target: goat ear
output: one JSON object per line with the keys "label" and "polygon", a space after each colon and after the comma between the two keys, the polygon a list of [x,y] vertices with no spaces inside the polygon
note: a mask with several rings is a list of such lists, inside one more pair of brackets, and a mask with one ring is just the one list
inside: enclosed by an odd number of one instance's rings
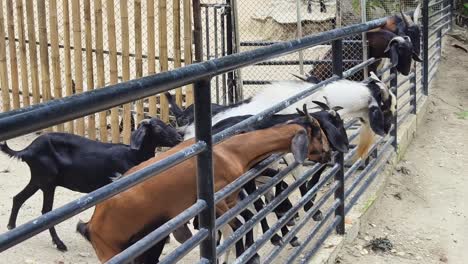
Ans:
{"label": "goat ear", "polygon": [[420,55],[414,52],[413,52],[412,56],[413,60],[414,60],[418,62],[423,62],[423,60],[420,56]]}
{"label": "goat ear", "polygon": [[291,145],[291,151],[296,161],[301,164],[305,161],[308,156],[309,140],[306,129],[302,129],[296,133],[292,140]]}
{"label": "goat ear", "polygon": [[324,118],[320,118],[319,122],[321,127],[324,131],[327,138],[329,142],[335,150],[345,153],[346,152],[348,152],[349,148],[349,140],[348,142],[347,134],[342,124],[338,127],[337,127],[327,120],[324,120]]}
{"label": "goat ear", "polygon": [[392,67],[396,67],[398,65],[399,59],[398,49],[397,45],[392,45],[389,51],[390,52],[389,56],[392,66]]}
{"label": "goat ear", "polygon": [[369,103],[369,107],[368,109],[370,126],[375,133],[381,136],[385,136],[384,127],[384,119],[383,114],[376,101],[372,98]]}
{"label": "goat ear", "polygon": [[140,149],[144,139],[147,133],[147,127],[143,125],[142,125],[132,134],[131,139],[130,148],[134,150],[136,150]]}

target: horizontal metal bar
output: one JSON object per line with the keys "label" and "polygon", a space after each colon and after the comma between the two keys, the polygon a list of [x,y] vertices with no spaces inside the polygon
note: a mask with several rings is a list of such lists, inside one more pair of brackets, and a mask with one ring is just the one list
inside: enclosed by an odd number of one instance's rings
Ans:
{"label": "horizontal metal bar", "polygon": [[242,83],[244,85],[265,85],[272,84],[270,83],[274,80],[269,81],[259,80],[243,80]]}
{"label": "horizontal metal bar", "polygon": [[440,0],[440,1],[429,4],[428,7],[433,7],[437,5],[439,5],[445,2],[447,0]]}
{"label": "horizontal metal bar", "polygon": [[438,38],[434,39],[433,43],[431,43],[431,44],[428,48],[428,50],[431,50],[435,45],[440,43],[440,38],[436,37]]}
{"label": "horizontal metal bar", "polygon": [[434,71],[433,76],[434,74],[435,76],[435,72],[434,70],[435,70],[438,65],[440,61],[440,56],[430,65],[429,70],[429,74],[430,74]]}
{"label": "horizontal metal bar", "polygon": [[449,25],[450,22],[451,24],[451,21],[448,21],[444,23],[439,26],[435,29],[429,33],[428,37],[430,38],[431,37],[435,34],[440,30],[445,27]]}
{"label": "horizontal metal bar", "polygon": [[[448,10],[451,6],[449,5],[445,7],[440,10],[437,11],[429,15],[429,18],[431,18],[443,12]],[[430,5],[429,7],[431,7]]]}
{"label": "horizontal metal bar", "polygon": [[410,80],[411,80],[412,76],[413,78],[415,74],[416,73],[412,72],[407,76],[404,76],[406,77],[402,80],[399,80],[399,82],[397,86],[400,87],[404,84]]}
{"label": "horizontal metal bar", "polygon": [[367,60],[362,62],[359,64],[349,69],[344,72],[343,73],[343,78],[347,78],[351,76],[360,70],[361,70],[368,66],[377,61],[377,59],[373,58],[371,58]]}
{"label": "horizontal metal bar", "polygon": [[302,258],[300,263],[309,263],[309,261],[321,246],[324,245],[325,240],[329,237],[332,232],[340,222],[342,220],[340,216],[336,216],[331,225],[328,226],[323,232],[315,243],[315,245],[308,251],[306,255]]}
{"label": "horizontal metal bar", "polygon": [[234,54],[211,60],[192,64],[176,69],[108,86],[106,89],[97,89],[68,97],[39,104],[20,110],[14,110],[15,114],[6,117],[0,113],[0,127],[9,129],[0,130],[0,141],[5,140],[68,121],[105,110],[110,108],[186,85],[202,79],[211,77],[250,65],[288,54],[326,42],[373,29],[384,24],[387,18],[379,19],[360,24],[353,25],[324,32],[289,41],[277,43],[269,46]]}
{"label": "horizontal metal bar", "polygon": [[[359,198],[362,194],[370,185],[375,178],[386,164],[384,161],[378,168],[376,168],[372,174],[365,178],[363,183],[359,190],[358,190],[350,200],[350,201],[345,204],[347,205],[345,208],[345,213],[348,214],[349,210],[354,206]],[[387,160],[390,156],[392,152],[385,152],[379,157],[385,157],[385,159],[380,158],[383,160]],[[388,146],[386,147],[390,146],[392,145],[386,145]]]}
{"label": "horizontal metal bar", "polygon": [[[380,154],[378,157],[374,159],[367,165],[363,171],[361,171],[359,175],[353,180],[349,186],[345,191],[345,196],[347,199],[350,194],[357,186],[361,181],[368,173],[370,171],[374,168],[376,164],[380,161],[382,156]],[[393,141],[394,140],[388,140],[384,145],[379,153],[384,152],[382,151],[389,147]],[[348,177],[344,179],[346,180],[348,179],[350,175],[348,175]],[[394,137],[389,137],[392,138]]]}
{"label": "horizontal metal bar", "polygon": [[411,115],[413,110],[414,106],[411,106],[406,112],[399,117],[397,122],[400,124],[402,124],[405,119]]}
{"label": "horizontal metal bar", "polygon": [[[411,98],[409,98],[401,103],[401,104],[398,105],[398,111],[401,111],[406,106],[410,103],[413,98],[409,97]],[[400,114],[399,112],[398,114]]]}
{"label": "horizontal metal bar", "polygon": [[284,263],[294,263],[294,261],[301,253],[305,248],[306,246],[310,245],[311,240],[314,238],[317,233],[321,228],[328,220],[334,212],[338,206],[343,202],[338,199],[336,199],[328,210],[324,213],[323,218],[320,222],[316,224],[308,234],[304,241],[302,242],[300,246],[293,249]]}
{"label": "horizontal metal bar", "polygon": [[429,24],[429,28],[431,28],[443,20],[447,18],[452,14],[450,13],[446,13],[448,14],[445,14],[436,20]]}
{"label": "horizontal metal bar", "polygon": [[420,95],[417,97],[417,102],[419,103],[421,100],[425,95],[423,93],[419,92],[418,94]]}
{"label": "horizontal metal bar", "polygon": [[350,128],[351,126],[356,125],[356,124],[358,121],[358,119],[356,118],[352,119],[351,121],[345,122],[344,127],[346,129]]}
{"label": "horizontal metal bar", "polygon": [[259,163],[234,181],[226,186],[222,189],[215,193],[214,201],[215,199],[215,204],[224,199],[246,184],[248,182],[256,177],[273,163],[280,159],[284,155],[280,154],[273,154]]}
{"label": "horizontal metal bar", "polygon": [[429,62],[433,59],[436,54],[439,54],[441,47],[437,47],[429,56]]}
{"label": "horizontal metal bar", "polygon": [[159,264],[167,264],[176,263],[186,255],[193,249],[204,239],[208,236],[209,232],[208,229],[203,228],[181,245],[174,250],[172,252],[159,262]]}
{"label": "horizontal metal bar", "polygon": [[389,75],[386,79],[381,82],[386,83],[394,79],[397,75],[393,73]]}
{"label": "horizontal metal bar", "polygon": [[205,142],[198,142],[193,145],[182,150],[172,155],[149,166],[144,168],[94,191],[79,198],[39,217],[0,235],[0,252],[1,252],[41,232],[50,228],[63,221],[121,192],[126,190],[147,179],[157,174],[198,154],[206,148]]}
{"label": "horizontal metal bar", "polygon": [[[282,238],[282,243],[271,250],[268,256],[264,259],[262,263],[268,264],[274,261],[277,256],[284,248],[305,225],[309,222],[312,217],[325,203],[331,196],[339,186],[339,182],[334,182],[326,192],[322,195],[318,201],[314,202],[314,206],[308,210],[302,218],[299,223],[296,223],[292,229]],[[283,220],[280,225],[281,226],[292,218],[295,213],[307,202],[314,196],[309,193],[313,190],[311,189],[298,203],[283,216],[280,220]],[[330,174],[328,178],[323,180],[324,183],[328,182],[328,180],[334,175]]]}
{"label": "horizontal metal bar", "polygon": [[396,99],[400,99],[410,91],[411,91],[411,89],[415,87],[415,84],[412,84],[408,87],[404,89],[406,90],[400,91],[398,93],[398,98]]}
{"label": "horizontal metal bar", "polygon": [[[299,65],[301,62],[298,60],[279,60],[275,61],[271,61],[261,62],[254,65],[257,66],[266,66],[275,65],[279,66],[284,65]],[[333,61],[329,60],[304,60],[302,63],[305,65],[331,65]],[[343,60],[343,63],[355,63],[357,64],[362,62],[362,60]]]}
{"label": "horizontal metal bar", "polygon": [[[264,218],[283,201],[287,198],[290,193],[306,182],[306,181],[311,175],[316,173],[321,166],[314,172],[310,173],[312,169],[310,170],[289,186],[277,197],[273,201],[268,204],[241,228],[246,231],[238,234],[239,229],[229,238],[232,238],[236,235],[241,235],[236,240],[240,239],[246,232],[252,229],[254,225]],[[284,226],[287,222],[286,218],[283,216],[266,232],[261,237],[257,237],[253,245],[248,248],[241,256],[237,258],[235,263],[239,264],[248,262],[253,255],[268,242],[271,237]],[[327,179],[319,182],[319,184],[315,185],[312,190],[308,191],[309,196],[305,196],[300,199],[301,205],[296,204],[287,213],[290,219],[296,214],[296,212],[308,202],[329,179],[333,175],[338,171],[338,165],[335,165],[330,171],[327,176]]]}
{"label": "horizontal metal bar", "polygon": [[392,64],[390,64],[384,68],[382,68],[382,69],[378,71],[377,76],[381,77],[381,75],[388,71],[392,68]]}
{"label": "horizontal metal bar", "polygon": [[229,9],[230,5],[229,4],[219,3],[201,3],[200,6],[203,7],[208,7],[219,8],[228,7]]}
{"label": "horizontal metal bar", "polygon": [[[240,42],[240,46],[248,47],[269,46],[278,43],[278,41],[242,41],[244,42]],[[361,40],[343,40],[344,43],[361,43]]]}
{"label": "horizontal metal bar", "polygon": [[[199,200],[191,206],[175,217],[165,223],[158,228],[154,230],[123,251],[116,255],[106,263],[109,264],[113,264],[124,263],[134,259],[142,254],[146,251],[169,235],[180,226],[186,223],[198,214],[207,207],[207,203],[203,200]],[[200,238],[196,241],[191,241],[190,244],[197,242],[198,243],[206,237],[208,233],[204,232],[205,235]]]}

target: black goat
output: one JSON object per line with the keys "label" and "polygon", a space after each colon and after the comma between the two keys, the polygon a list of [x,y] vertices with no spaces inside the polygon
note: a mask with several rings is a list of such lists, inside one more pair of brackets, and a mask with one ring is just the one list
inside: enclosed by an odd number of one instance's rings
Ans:
{"label": "black goat", "polygon": [[[190,124],[194,122],[194,106],[193,104],[189,106],[183,111],[176,103],[172,95],[168,92],[166,92],[165,95],[169,103],[171,112],[175,116],[177,125],[180,126],[184,126]],[[245,103],[249,103],[251,101],[251,98],[226,106],[212,103],[211,106],[212,116],[213,116],[221,112],[227,110],[225,109],[236,107]]]}
{"label": "black goat", "polygon": [[[20,151],[15,151],[9,148],[6,142],[0,144],[0,150],[11,157],[19,159],[27,163],[31,172],[31,179],[27,186],[13,198],[13,205],[7,229],[15,229],[18,212],[23,203],[40,189],[43,193],[43,200],[42,215],[52,210],[55,188],[61,186],[74,191],[85,193],[93,191],[111,182],[114,176],[125,173],[129,169],[154,156],[156,147],[171,147],[181,142],[182,138],[173,127],[167,125],[159,119],[153,118],[149,120],[143,120],[138,128],[132,135],[130,145],[97,142],[80,136],[64,133],[50,133],[39,136],[26,148]],[[60,251],[66,251],[67,247],[59,238],[54,227],[49,229],[53,242]]]}

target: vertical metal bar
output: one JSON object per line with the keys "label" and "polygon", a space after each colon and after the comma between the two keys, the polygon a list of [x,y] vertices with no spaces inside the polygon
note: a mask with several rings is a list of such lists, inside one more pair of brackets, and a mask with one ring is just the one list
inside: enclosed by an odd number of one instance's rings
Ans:
{"label": "vertical metal bar", "polygon": [[[227,35],[226,41],[227,55],[233,54],[233,23],[232,14],[233,10],[231,4],[232,6],[232,0],[228,0],[226,1],[229,6],[227,11],[226,12],[226,31],[225,31]],[[234,91],[235,85],[234,72],[232,71],[227,74],[227,77],[228,75],[227,82],[228,104],[231,104],[235,102]]]}
{"label": "vertical metal bar", "polygon": [[[340,167],[339,171],[335,175],[335,181],[339,181],[339,186],[335,192],[335,199],[340,199],[340,205],[336,208],[335,213],[335,217],[341,216],[340,223],[336,227],[336,232],[341,235],[345,235],[345,207],[344,202],[345,198],[344,183],[344,157],[343,153],[338,153],[336,160]],[[343,57],[342,48],[343,44],[342,39],[332,41],[332,59],[333,73],[338,76],[342,78],[343,76]]]}
{"label": "vertical metal bar", "polygon": [[453,28],[453,19],[454,5],[453,7],[454,0],[448,0],[449,2],[450,7],[449,10],[450,14],[449,18],[450,22],[449,25],[451,31]]}
{"label": "vertical metal bar", "polygon": [[[222,13],[221,22],[221,55],[224,56],[226,55],[226,45],[225,22],[227,14],[229,11],[226,7]],[[226,105],[226,93],[227,85],[226,87],[227,81],[226,79],[227,75],[228,74],[222,74],[222,104],[225,105]]]}
{"label": "vertical metal bar", "polygon": [[[234,37],[234,41],[235,45],[233,48],[232,53],[236,53],[240,52],[240,36],[239,32],[238,5],[238,1],[236,0],[232,0],[230,7],[231,5],[232,23],[233,21],[232,26]],[[236,96],[237,96],[236,100],[240,100],[243,99],[243,92],[242,73],[241,69],[234,70],[235,74],[235,79],[234,88],[236,91]]]}
{"label": "vertical metal bar", "polygon": [[[302,4],[300,0],[296,0],[296,14],[297,22],[296,20],[297,28],[297,34],[296,36],[297,38],[301,38],[303,33],[302,32],[302,20],[300,8],[301,4]],[[304,73],[303,56],[303,52],[302,50],[298,52],[299,60],[299,71],[302,76]]]}
{"label": "vertical metal bar", "polygon": [[[217,58],[218,58],[219,51],[218,38],[218,6],[217,6],[213,9],[214,15],[214,28],[213,26],[214,34],[214,57]],[[219,104],[219,78],[218,74],[215,78],[215,90],[216,104]]]}
{"label": "vertical metal bar", "polygon": [[[423,87],[423,91],[426,96],[428,95],[428,87],[429,83],[428,82],[429,74],[428,72],[429,66],[428,55],[429,57],[428,50],[428,40],[429,42],[428,35],[429,31],[428,27],[429,23],[429,9],[428,4],[429,6],[429,0],[423,0],[422,9],[422,21],[423,29],[422,27],[423,35],[423,72],[422,81]],[[395,143],[396,141],[396,136],[395,138]]]}
{"label": "vertical metal bar", "polygon": [[206,28],[205,32],[206,42],[206,60],[209,60],[210,58],[210,40],[209,23],[209,8],[207,5],[205,8],[205,20]]}
{"label": "vertical metal bar", "polygon": [[[366,31],[361,34],[362,38],[362,61],[367,61],[368,57],[368,47]],[[361,22],[363,23],[367,22],[366,2],[368,2],[366,0],[362,0],[360,1],[361,9]],[[368,68],[367,66],[363,68],[364,79],[367,79],[368,75]]]}
{"label": "vertical metal bar", "polygon": [[207,204],[207,208],[199,214],[200,229],[205,228],[209,231],[209,235],[200,245],[200,257],[211,260],[211,263],[216,263],[216,241],[215,216],[214,193],[214,182],[213,173],[212,154],[211,109],[211,79],[205,79],[195,83],[194,87],[195,119],[195,126],[196,124],[195,135],[197,141],[204,141],[207,145],[207,149],[197,156],[197,181],[198,199],[204,200]]}
{"label": "vertical metal bar", "polygon": [[413,109],[411,113],[414,114],[418,113],[417,112],[417,86],[416,82],[417,78],[417,72],[415,68],[413,71],[414,72],[414,76],[410,79],[410,84],[414,87],[410,90],[411,102],[410,104],[412,105]]}
{"label": "vertical metal bar", "polygon": [[[207,204],[207,208],[199,214],[199,219],[200,229],[205,228],[209,231],[209,235],[200,245],[200,258],[204,258],[210,260],[212,264],[216,263],[216,248],[214,190],[212,151],[211,116],[211,79],[207,78],[196,82],[194,88],[194,103],[195,137],[197,141],[204,141],[207,145],[207,149],[197,156],[197,185],[198,199],[204,200]],[[198,63],[203,60],[202,26],[200,0],[193,0],[194,41],[195,47],[195,59]]]}
{"label": "vertical metal bar", "polygon": [[[396,105],[396,109],[394,119],[394,127],[392,131],[391,130],[391,134],[394,138],[394,139],[392,144],[395,150],[396,151],[397,151],[398,143],[397,136],[398,126],[397,122],[398,118],[398,105],[397,105]],[[395,76],[394,78],[390,80],[390,88],[395,90],[394,91],[395,98],[398,98],[398,79],[397,81],[398,72],[395,66],[390,70],[390,74],[395,74]],[[399,104],[398,103],[398,99],[396,103],[397,104]]]}

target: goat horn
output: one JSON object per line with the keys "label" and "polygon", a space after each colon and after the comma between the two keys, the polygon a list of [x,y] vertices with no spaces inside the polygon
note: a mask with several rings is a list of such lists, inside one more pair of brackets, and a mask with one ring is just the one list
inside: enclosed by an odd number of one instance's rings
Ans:
{"label": "goat horn", "polygon": [[307,77],[302,75],[297,75],[293,73],[291,73],[293,76],[305,82],[307,82]]}
{"label": "goat horn", "polygon": [[324,110],[330,110],[329,106],[325,103],[318,101],[312,101],[313,103],[317,105]]}
{"label": "goat horn", "polygon": [[344,108],[340,106],[336,106],[332,108],[332,110],[337,111],[344,109]]}
{"label": "goat horn", "polygon": [[413,16],[414,23],[418,25],[419,23],[419,19],[421,12],[421,4],[419,3],[414,11]]}
{"label": "goat horn", "polygon": [[300,110],[301,109],[296,108],[296,112],[297,111],[299,115],[305,116],[305,113]]}
{"label": "goat horn", "polygon": [[380,82],[381,81],[376,74],[372,71],[370,73],[370,79],[375,80],[373,81]]}

